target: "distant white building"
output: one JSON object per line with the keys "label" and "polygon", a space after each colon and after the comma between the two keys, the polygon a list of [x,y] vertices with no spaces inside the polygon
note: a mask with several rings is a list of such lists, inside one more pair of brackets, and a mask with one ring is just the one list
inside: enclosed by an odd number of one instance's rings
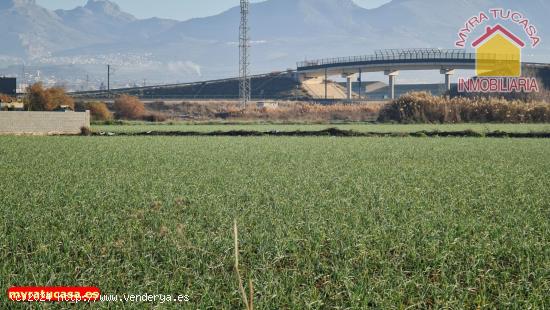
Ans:
{"label": "distant white building", "polygon": [[24,110],[24,103],[22,102],[10,102],[8,103],[0,102],[0,110],[5,110],[20,111]]}
{"label": "distant white building", "polygon": [[17,91],[18,94],[25,94],[27,91],[27,87],[28,89],[29,84],[20,83],[19,86],[16,91]]}

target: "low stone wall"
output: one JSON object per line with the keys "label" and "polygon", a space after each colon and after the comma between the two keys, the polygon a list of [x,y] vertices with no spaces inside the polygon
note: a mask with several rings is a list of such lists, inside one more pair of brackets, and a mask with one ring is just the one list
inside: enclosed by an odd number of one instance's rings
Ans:
{"label": "low stone wall", "polygon": [[83,112],[38,112],[16,111],[2,111],[0,114],[0,134],[34,134],[38,135],[59,134],[79,134],[82,127],[90,127],[90,115],[89,111]]}

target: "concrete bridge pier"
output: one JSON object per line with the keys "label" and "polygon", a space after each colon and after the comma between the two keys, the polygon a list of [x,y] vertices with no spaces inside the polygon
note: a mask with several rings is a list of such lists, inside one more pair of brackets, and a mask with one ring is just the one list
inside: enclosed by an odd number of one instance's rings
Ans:
{"label": "concrete bridge pier", "polygon": [[389,96],[391,100],[395,99],[395,84],[396,78],[399,74],[399,71],[395,70],[387,70],[383,73],[388,76],[389,76]]}
{"label": "concrete bridge pier", "polygon": [[440,73],[445,75],[445,86],[446,91],[450,91],[451,89],[451,76],[455,74],[455,70],[453,69],[442,69],[441,68]]}
{"label": "concrete bridge pier", "polygon": [[358,91],[359,89],[358,97],[360,101],[362,98],[362,86],[363,88],[362,82],[363,74],[361,69],[359,69],[358,78],[357,76],[357,81],[359,84]]}
{"label": "concrete bridge pier", "polygon": [[346,90],[347,100],[351,100],[350,101],[353,99],[352,84],[352,80],[357,77],[355,73],[345,73],[341,75],[343,76],[341,77],[346,78]]}

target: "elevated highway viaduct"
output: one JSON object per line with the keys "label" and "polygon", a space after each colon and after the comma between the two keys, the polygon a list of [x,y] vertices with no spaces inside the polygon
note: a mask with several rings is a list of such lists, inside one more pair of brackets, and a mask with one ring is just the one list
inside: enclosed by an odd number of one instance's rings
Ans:
{"label": "elevated highway viaduct", "polygon": [[[413,70],[438,70],[445,78],[445,86],[447,90],[451,90],[451,76],[458,70],[476,70],[476,54],[457,49],[446,50],[442,49],[391,49],[376,51],[374,55],[345,57],[306,61],[297,63],[297,77],[302,83],[312,82],[325,83],[325,90],[329,76],[341,76],[347,79],[347,99],[352,99],[352,80],[363,73],[374,72],[383,72],[389,78],[389,98],[394,99],[396,79],[400,71]],[[543,66],[549,67],[549,64],[522,63],[523,68]]]}
{"label": "elevated highway viaduct", "polygon": [[[299,100],[299,98],[307,98],[308,91],[300,91],[300,85],[310,87],[315,86],[315,92],[319,93],[318,99],[335,99],[328,97],[327,86],[334,91],[334,85],[328,85],[328,78],[332,76],[342,76],[348,81],[345,90],[338,85],[339,98],[351,100],[353,96],[352,87],[352,80],[358,77],[360,82],[363,73],[376,72],[382,72],[387,75],[389,80],[388,98],[395,99],[395,87],[400,71],[419,70],[438,70],[444,77],[444,85],[447,90],[451,90],[451,76],[455,74],[455,70],[476,70],[476,54],[457,49],[391,49],[376,51],[373,55],[333,58],[299,62],[296,71],[290,70],[252,76],[252,97],[258,99],[282,99]],[[238,100],[238,78],[224,79],[178,84],[116,89],[112,89],[108,92],[104,90],[79,92],[71,93],[74,97],[81,99],[102,99],[109,100],[120,94],[127,94],[150,100],[158,99],[169,100],[179,100],[183,99],[196,100]],[[523,62],[522,66],[524,70],[528,68],[543,69],[550,73],[550,64],[532,63]],[[320,84],[318,85],[304,85],[302,84]],[[324,98],[323,91],[322,83],[324,83]]]}

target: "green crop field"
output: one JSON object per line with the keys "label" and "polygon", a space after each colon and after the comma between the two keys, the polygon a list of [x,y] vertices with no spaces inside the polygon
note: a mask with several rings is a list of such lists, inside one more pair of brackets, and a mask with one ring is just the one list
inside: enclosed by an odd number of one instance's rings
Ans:
{"label": "green crop field", "polygon": [[[243,309],[233,265],[232,221],[238,221],[242,277],[247,287],[249,277],[254,282],[254,302],[257,309],[415,309],[438,308],[463,309],[549,309],[550,305],[550,139],[436,138],[230,137],[0,137],[0,291],[5,292],[11,285],[98,286],[104,294],[189,294],[189,300],[182,308],[207,309]],[[96,303],[93,308],[181,308],[182,304]],[[8,303],[5,295],[0,298],[0,309],[24,308],[30,305]],[[52,303],[45,308],[66,308],[70,306]]]}

